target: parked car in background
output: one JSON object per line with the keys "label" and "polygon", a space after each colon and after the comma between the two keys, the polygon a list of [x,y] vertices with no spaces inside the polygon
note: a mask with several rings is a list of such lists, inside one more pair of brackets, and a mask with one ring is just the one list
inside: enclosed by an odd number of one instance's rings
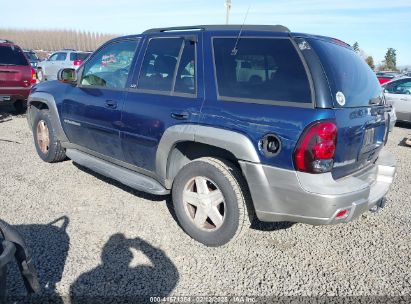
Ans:
{"label": "parked car in background", "polygon": [[30,63],[32,67],[36,69],[38,64],[39,61],[40,63],[40,60],[37,55],[33,50],[23,50],[23,51]]}
{"label": "parked car in background", "polygon": [[0,40],[0,106],[3,104],[12,104],[18,112],[24,111],[26,104],[27,98],[33,85],[36,83],[36,71],[31,66],[27,58],[21,48],[12,42],[7,40]]}
{"label": "parked car in background", "polygon": [[378,80],[380,84],[383,84],[392,80],[395,78],[400,76],[401,74],[397,72],[385,71],[387,72],[381,71],[383,72],[378,72],[376,73]]}
{"label": "parked car in background", "polygon": [[91,52],[84,52],[68,49],[64,49],[51,54],[47,59],[43,61],[38,63],[37,70],[37,77],[39,81],[52,80],[56,80],[58,71],[64,68],[70,68],[77,69],[82,63],[86,59],[87,59]]}
{"label": "parked car in background", "polygon": [[360,56],[347,44],[337,39],[290,32],[285,26],[235,26],[208,25],[190,27],[151,29],[142,34],[117,38],[105,43],[78,70],[66,69],[59,71],[58,81],[38,84],[30,96],[27,117],[39,158],[47,162],[59,162],[68,157],[77,163],[129,186],[152,194],[167,195],[171,193],[175,212],[181,226],[191,237],[209,246],[222,246],[246,230],[255,214],[259,220],[269,222],[290,221],[318,225],[326,225],[350,222],[368,210],[377,210],[385,205],[385,197],[395,177],[395,158],[384,148],[388,134],[388,107],[384,101],[382,90],[374,73]]}
{"label": "parked car in background", "polygon": [[404,121],[411,122],[411,77],[402,77],[384,84],[383,86],[384,90],[384,94],[388,104],[392,104],[395,109],[398,122],[399,121]]}

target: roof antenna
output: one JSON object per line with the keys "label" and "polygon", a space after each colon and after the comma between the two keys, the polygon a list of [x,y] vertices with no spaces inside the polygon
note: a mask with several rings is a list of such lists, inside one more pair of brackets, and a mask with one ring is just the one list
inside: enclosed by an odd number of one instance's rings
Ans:
{"label": "roof antenna", "polygon": [[251,5],[249,5],[245,15],[243,23],[240,28],[239,34],[238,34],[235,45],[231,52],[232,57],[233,56],[236,56],[238,52],[238,50],[237,46],[241,36],[243,28],[245,24],[246,20],[247,19],[250,8]]}

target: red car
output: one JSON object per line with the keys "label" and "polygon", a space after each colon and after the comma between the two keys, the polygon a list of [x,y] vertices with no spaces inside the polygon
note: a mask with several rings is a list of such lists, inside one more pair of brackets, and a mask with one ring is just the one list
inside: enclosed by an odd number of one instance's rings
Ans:
{"label": "red car", "polygon": [[381,85],[390,81],[395,77],[393,76],[377,76],[377,78],[379,82]]}
{"label": "red car", "polygon": [[5,104],[12,104],[18,112],[21,112],[25,109],[28,96],[32,87],[36,82],[36,73],[30,64],[21,48],[10,41],[0,39],[0,105]]}
{"label": "red car", "polygon": [[378,79],[378,80],[381,85],[390,81],[399,76],[400,76],[400,74],[396,72],[386,71],[380,71],[382,72],[377,72],[376,75]]}

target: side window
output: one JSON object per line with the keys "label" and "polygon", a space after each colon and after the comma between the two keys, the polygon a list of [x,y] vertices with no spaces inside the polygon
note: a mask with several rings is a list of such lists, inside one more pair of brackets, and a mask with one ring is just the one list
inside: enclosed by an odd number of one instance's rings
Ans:
{"label": "side window", "polygon": [[411,94],[411,80],[407,81],[408,80],[402,81],[397,81],[393,83],[387,84],[386,88],[385,89],[388,93],[395,94]]}
{"label": "side window", "polygon": [[67,53],[61,52],[56,54],[58,55],[57,56],[56,61],[65,61],[67,56]]}
{"label": "side window", "polygon": [[174,91],[179,93],[196,94],[196,64],[195,57],[196,53],[195,48],[195,42],[186,40],[184,43],[184,48],[181,57],[179,67],[177,72]]}
{"label": "side window", "polygon": [[108,88],[113,88],[120,89],[125,87],[132,62],[139,39],[137,40],[128,40],[115,42],[106,46],[95,53],[89,62],[87,62],[84,67],[84,71],[81,80],[81,85],[86,86],[98,86]]}
{"label": "side window", "polygon": [[311,103],[311,91],[308,78],[303,64],[295,48],[289,39],[257,38],[251,38],[243,37],[238,42],[237,47],[237,51],[233,52],[236,42],[236,38],[214,38],[213,43],[218,90],[219,96],[223,98],[233,98],[245,102],[254,102],[269,103],[272,101],[285,102]]}
{"label": "side window", "polygon": [[143,61],[140,73],[137,87],[140,89],[154,90],[167,92],[171,92],[172,88],[175,71],[182,44],[184,40],[181,38],[154,38],[156,39],[151,39],[147,48]]}
{"label": "side window", "polygon": [[56,54],[51,55],[48,60],[51,61],[56,61],[58,56],[58,53],[54,53]]}

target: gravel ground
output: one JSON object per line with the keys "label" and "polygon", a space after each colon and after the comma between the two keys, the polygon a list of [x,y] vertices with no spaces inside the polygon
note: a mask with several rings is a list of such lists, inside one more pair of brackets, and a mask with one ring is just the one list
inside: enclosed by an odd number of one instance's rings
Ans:
{"label": "gravel ground", "polygon": [[[396,127],[389,139],[388,148],[395,154],[398,164],[397,178],[387,198],[388,204],[382,213],[374,214],[368,213],[352,223],[333,226],[312,226],[301,224],[264,224],[257,221],[241,240],[225,248],[207,248],[189,238],[178,226],[171,211],[169,198],[151,196],[128,188],[75,165],[71,161],[55,164],[44,163],[37,157],[30,133],[24,116],[8,115],[3,113],[0,117],[0,217],[16,226],[31,246],[43,289],[43,295],[66,298],[73,295],[113,297],[115,302],[128,296],[142,295],[157,296],[227,296],[238,295],[259,296],[335,296],[402,296],[411,295],[411,148],[403,146],[401,142],[411,131],[410,126]],[[25,294],[12,266],[8,289],[9,294]]]}

